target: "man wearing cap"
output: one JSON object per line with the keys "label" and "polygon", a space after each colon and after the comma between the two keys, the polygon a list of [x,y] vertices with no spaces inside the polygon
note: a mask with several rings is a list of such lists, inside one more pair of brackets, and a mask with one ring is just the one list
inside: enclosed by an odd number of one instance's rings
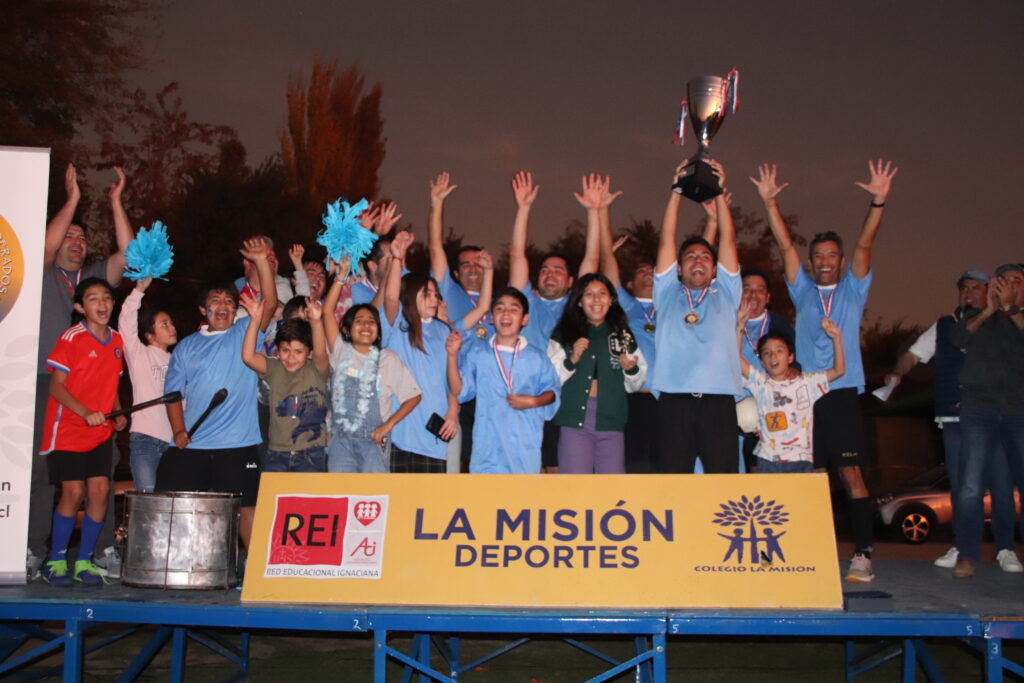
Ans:
{"label": "man wearing cap", "polygon": [[[982,270],[973,269],[963,273],[957,281],[958,305],[951,315],[942,316],[925,331],[899,360],[893,372],[886,376],[886,384],[898,385],[901,378],[917,364],[935,360],[935,419],[942,431],[946,465],[951,489],[951,502],[955,509],[960,489],[960,475],[963,467],[960,413],[961,393],[959,380],[964,361],[964,350],[952,342],[951,335],[958,322],[976,315],[986,306],[990,276]],[[1006,456],[1001,448],[997,448],[984,475],[985,486],[991,491],[992,509],[992,529],[998,550],[997,559],[1002,571],[1018,573],[1024,570],[1014,551],[1013,529],[1015,517],[1013,482]],[[955,566],[960,553],[955,545],[933,562],[937,566],[951,569]]]}
{"label": "man wearing cap", "polygon": [[954,578],[968,578],[974,575],[979,558],[984,516],[985,475],[1001,445],[1017,486],[1024,486],[1024,391],[1024,313],[1024,266],[1015,263],[999,266],[989,286],[984,308],[976,315],[959,321],[952,331],[951,342],[966,351],[960,378],[962,394],[960,418],[962,442],[959,490],[954,508],[954,533],[959,554],[953,570]]}

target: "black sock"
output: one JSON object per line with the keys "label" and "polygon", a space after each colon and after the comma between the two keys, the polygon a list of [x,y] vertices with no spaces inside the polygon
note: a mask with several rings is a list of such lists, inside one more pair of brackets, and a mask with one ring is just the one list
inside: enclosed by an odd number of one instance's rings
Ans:
{"label": "black sock", "polygon": [[854,538],[856,553],[862,554],[870,559],[873,542],[873,515],[874,511],[871,497],[855,498],[848,499],[848,506],[851,527]]}

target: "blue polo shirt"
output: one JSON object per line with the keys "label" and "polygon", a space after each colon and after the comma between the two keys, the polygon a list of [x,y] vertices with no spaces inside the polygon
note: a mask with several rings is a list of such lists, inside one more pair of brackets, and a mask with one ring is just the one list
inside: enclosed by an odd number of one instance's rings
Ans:
{"label": "blue polo shirt", "polygon": [[560,320],[568,298],[568,295],[552,300],[546,299],[535,293],[529,281],[525,287],[520,289],[529,302],[529,317],[528,324],[523,328],[522,333],[527,339],[530,344],[540,349],[546,349],[552,334]]}
{"label": "blue polo shirt", "polygon": [[620,285],[617,289],[617,293],[620,305],[626,314],[628,324],[648,364],[649,371],[641,389],[650,390],[653,374],[651,370],[654,366],[656,357],[655,336],[656,332],[648,332],[643,327],[649,323],[657,326],[657,311],[652,300],[637,299]]}

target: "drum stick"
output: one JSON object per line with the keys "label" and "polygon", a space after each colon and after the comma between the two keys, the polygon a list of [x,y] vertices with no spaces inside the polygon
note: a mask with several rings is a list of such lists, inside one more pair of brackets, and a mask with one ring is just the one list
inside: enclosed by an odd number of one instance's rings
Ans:
{"label": "drum stick", "polygon": [[126,408],[109,413],[105,415],[105,419],[112,419],[123,415],[127,415],[132,413],[155,405],[172,403],[182,401],[182,396],[180,392],[174,391],[151,400],[136,404]]}
{"label": "drum stick", "polygon": [[188,436],[191,439],[196,430],[202,425],[212,411],[226,399],[229,393],[227,388],[222,388],[215,393],[206,409],[200,416],[188,431]]}

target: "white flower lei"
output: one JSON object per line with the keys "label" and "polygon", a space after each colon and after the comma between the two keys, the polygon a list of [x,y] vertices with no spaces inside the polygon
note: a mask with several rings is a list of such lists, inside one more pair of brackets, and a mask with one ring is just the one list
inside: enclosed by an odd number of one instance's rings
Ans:
{"label": "white flower lei", "polygon": [[[333,403],[335,421],[340,425],[345,432],[352,433],[365,426],[366,416],[372,401],[377,399],[381,384],[381,380],[378,370],[380,349],[373,345],[358,374],[358,395],[356,405],[356,412],[355,416],[346,414],[344,396],[339,391],[335,391]],[[348,344],[339,364],[339,373],[345,373],[351,366],[354,348]]]}

